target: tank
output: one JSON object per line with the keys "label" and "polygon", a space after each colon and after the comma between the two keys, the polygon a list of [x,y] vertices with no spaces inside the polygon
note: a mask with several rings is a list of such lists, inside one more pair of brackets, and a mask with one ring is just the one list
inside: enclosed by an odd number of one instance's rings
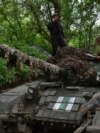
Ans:
{"label": "tank", "polygon": [[[72,133],[76,130],[82,126],[82,132],[87,130],[88,131],[92,130],[90,126],[90,123],[95,120],[95,116],[97,120],[97,118],[99,110],[94,111],[94,109],[90,109],[92,110],[88,112],[87,111],[84,117],[81,114],[80,109],[82,105],[88,101],[88,97],[90,99],[93,94],[97,92],[99,92],[100,87],[99,86],[95,87],[79,86],[68,86],[64,84],[62,83],[64,82],[50,82],[42,81],[38,80],[40,81],[36,81],[29,83],[23,85],[1,93],[0,96],[0,123],[1,121],[0,127],[1,125],[0,132],[3,133],[9,132],[12,133],[18,133],[49,132],[65,132]],[[89,120],[91,121],[84,129],[84,126]]]}
{"label": "tank", "polygon": [[[59,132],[78,133],[95,133],[100,132],[100,121],[99,123],[100,111],[99,106],[92,106],[91,100],[94,95],[99,93],[100,87],[100,63],[92,60],[89,54],[89,61],[95,70],[96,74],[95,78],[86,80],[86,77],[81,80],[85,81],[78,81],[75,74],[71,69],[63,69],[59,67],[32,57],[25,55],[18,50],[9,48],[8,46],[2,45],[0,47],[1,53],[0,51],[0,56],[7,57],[9,60],[9,62],[13,62],[13,58],[9,58],[11,54],[16,56],[16,60],[20,62],[24,63],[28,65],[37,67],[39,69],[38,74],[37,80],[9,90],[1,93],[0,96],[0,133],[29,133],[50,132],[54,132],[61,133]],[[100,105],[97,101],[96,105]],[[16,65],[15,59],[14,64]],[[7,56],[6,54],[7,51]]]}

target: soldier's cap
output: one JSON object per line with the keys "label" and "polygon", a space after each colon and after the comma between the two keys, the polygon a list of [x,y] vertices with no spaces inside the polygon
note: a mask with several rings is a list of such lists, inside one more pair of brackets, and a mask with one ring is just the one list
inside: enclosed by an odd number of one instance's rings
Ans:
{"label": "soldier's cap", "polygon": [[55,13],[50,17],[53,18],[56,16],[58,16],[60,19],[60,15],[57,13]]}

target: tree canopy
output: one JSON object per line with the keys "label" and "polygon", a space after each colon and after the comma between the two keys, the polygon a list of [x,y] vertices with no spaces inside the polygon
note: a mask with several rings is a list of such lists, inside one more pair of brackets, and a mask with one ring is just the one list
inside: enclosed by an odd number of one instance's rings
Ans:
{"label": "tree canopy", "polygon": [[94,38],[99,34],[100,34],[100,4],[99,0],[89,0],[83,1],[85,0],[1,0],[0,5],[0,41],[3,42],[9,43],[10,42],[23,42],[29,45],[38,45],[47,50],[49,50],[50,46],[49,45],[49,34],[47,28],[47,22],[51,20],[51,16],[54,12],[58,12],[59,13],[61,17],[61,21],[64,29],[65,35],[69,44],[79,47],[83,47],[84,48],[89,49],[93,43]]}

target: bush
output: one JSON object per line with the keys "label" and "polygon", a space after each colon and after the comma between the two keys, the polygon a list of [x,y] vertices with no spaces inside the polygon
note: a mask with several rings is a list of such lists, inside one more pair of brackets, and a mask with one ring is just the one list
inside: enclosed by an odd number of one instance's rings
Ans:
{"label": "bush", "polygon": [[23,80],[31,79],[31,73],[30,69],[27,65],[23,65],[23,68],[21,69],[16,69],[16,75],[22,79]]}
{"label": "bush", "polygon": [[[10,84],[14,82],[18,82],[22,81],[30,80],[32,76],[32,73],[29,67],[25,65],[23,65],[23,69],[13,68],[15,67],[9,68],[7,66],[7,61],[1,58],[0,59],[0,86],[4,85],[5,84]],[[19,80],[20,78],[20,81]]]}
{"label": "bush", "polygon": [[12,44],[10,44],[10,46],[15,47],[17,49],[18,49],[23,52],[31,56],[34,56],[41,59],[46,60],[47,60],[48,57],[47,56],[43,51],[42,53],[40,49],[40,51],[33,48],[31,47],[33,46],[30,46],[24,42],[15,42]]}
{"label": "bush", "polygon": [[1,58],[0,59],[0,85],[7,83],[10,83],[14,81],[15,77],[15,73],[16,73],[14,68],[11,69],[7,68],[7,61]]}

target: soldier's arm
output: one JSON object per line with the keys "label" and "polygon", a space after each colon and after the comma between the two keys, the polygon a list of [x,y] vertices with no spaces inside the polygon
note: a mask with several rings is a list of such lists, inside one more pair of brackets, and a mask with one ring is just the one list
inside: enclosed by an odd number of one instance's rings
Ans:
{"label": "soldier's arm", "polygon": [[98,97],[100,94],[100,93],[96,93],[89,101],[81,106],[80,111],[82,114],[83,115],[85,115],[87,112],[95,107],[97,107],[99,105],[98,98],[100,98],[100,97]]}

